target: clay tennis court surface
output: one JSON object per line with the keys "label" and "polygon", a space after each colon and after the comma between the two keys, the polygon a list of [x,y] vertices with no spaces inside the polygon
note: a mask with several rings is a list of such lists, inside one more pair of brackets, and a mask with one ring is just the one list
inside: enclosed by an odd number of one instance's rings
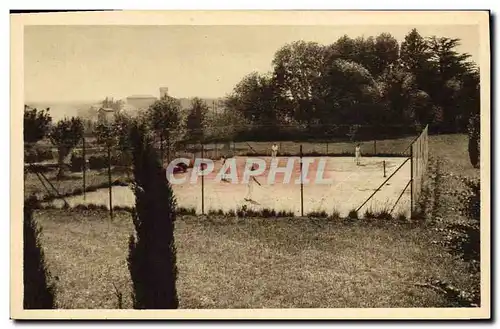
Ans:
{"label": "clay tennis court surface", "polygon": [[[203,206],[205,214],[211,210],[235,210],[243,206],[253,210],[268,209],[291,211],[300,217],[301,208],[300,162],[296,157],[288,184],[284,182],[285,173],[276,173],[274,184],[268,181],[271,157],[257,157],[265,161],[265,170],[255,177],[262,185],[254,184],[250,202],[245,200],[247,193],[247,184],[242,182],[244,169],[249,157],[235,157],[230,161],[235,161],[238,181],[234,182],[223,182],[216,179],[222,166],[222,160],[214,161],[214,170],[203,178],[203,193],[204,201],[202,205],[202,180],[191,168],[185,173],[179,173],[174,176],[178,179],[186,178],[184,183],[172,185],[179,207],[194,208],[201,214]],[[391,157],[365,157],[361,159],[361,165],[357,166],[354,157],[309,157],[304,160],[310,162],[303,186],[303,212],[305,216],[311,212],[324,211],[330,215],[334,210],[345,216],[352,210],[361,206],[374,192],[407,158]],[[410,190],[408,187],[396,205],[397,200],[410,179],[410,161],[407,161],[401,168],[359,211],[360,217],[368,210],[376,211],[394,209],[393,214],[401,214],[410,215]],[[77,196],[66,199],[71,206],[88,203],[109,205],[108,188],[94,192],[87,193],[85,202],[82,196]],[[113,191],[113,206],[134,206],[135,197],[130,187],[114,186]],[[289,157],[278,157],[280,167],[286,167]],[[329,183],[325,184],[316,180],[318,172],[322,172],[320,176]],[[322,161],[324,165],[324,170],[318,170]],[[384,162],[385,160],[386,176],[384,179]]]}

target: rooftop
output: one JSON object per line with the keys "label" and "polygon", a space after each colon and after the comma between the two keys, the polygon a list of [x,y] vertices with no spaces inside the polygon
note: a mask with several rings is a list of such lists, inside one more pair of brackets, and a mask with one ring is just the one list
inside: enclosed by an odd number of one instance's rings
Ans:
{"label": "rooftop", "polygon": [[150,95],[131,95],[133,96],[128,96],[127,99],[134,98],[154,98],[156,99],[157,97]]}

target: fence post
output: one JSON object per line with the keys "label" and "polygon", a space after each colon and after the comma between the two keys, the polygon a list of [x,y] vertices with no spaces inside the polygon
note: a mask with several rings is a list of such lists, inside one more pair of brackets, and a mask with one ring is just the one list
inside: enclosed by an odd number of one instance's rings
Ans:
{"label": "fence post", "polygon": [[[201,201],[202,215],[204,215],[204,175],[201,175]],[[204,158],[204,146],[205,145],[201,144],[201,155],[202,161]],[[200,169],[202,169],[202,165],[200,165]]]}
{"label": "fence post", "polygon": [[386,163],[384,159],[383,163],[383,167],[384,179],[386,176]]}
{"label": "fence post", "polygon": [[374,155],[377,155],[376,142],[378,141],[374,140]]}
{"label": "fence post", "polygon": [[412,217],[413,209],[413,205],[414,199],[413,201],[414,185],[414,179],[413,174],[414,176],[413,167],[413,142],[410,146],[410,182],[411,180],[410,189],[410,218]]}
{"label": "fence post", "polygon": [[301,215],[303,218],[304,214],[303,207],[304,209],[303,200],[303,163],[303,159],[302,144],[300,144],[300,184],[301,206]]}
{"label": "fence post", "polygon": [[113,216],[112,197],[112,186],[111,167],[111,146],[109,142],[107,144],[108,168],[108,175],[109,195],[109,207],[110,217],[112,220]]}
{"label": "fence post", "polygon": [[83,189],[83,196],[84,202],[86,199],[86,149],[85,136],[83,136],[82,139],[82,156],[83,160],[82,169],[82,175],[83,181],[82,179]]}
{"label": "fence post", "polygon": [[329,144],[328,146],[328,142],[326,142],[326,155],[330,154],[327,152],[329,151],[328,148]]}

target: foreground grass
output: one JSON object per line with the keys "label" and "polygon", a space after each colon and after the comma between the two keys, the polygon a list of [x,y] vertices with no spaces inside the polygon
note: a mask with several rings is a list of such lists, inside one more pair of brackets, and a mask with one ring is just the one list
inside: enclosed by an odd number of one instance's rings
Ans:
{"label": "foreground grass", "polygon": [[[480,179],[480,170],[471,165],[468,154],[468,137],[464,135],[444,135],[440,136],[431,136],[429,145],[431,161],[429,168],[429,180],[431,187],[429,194],[426,217],[435,226],[435,230],[439,230],[442,234],[437,241],[443,248],[448,250],[454,255],[467,260],[468,270],[471,284],[466,291],[472,294],[476,303],[480,303],[480,264],[474,259],[467,259],[467,257],[453,239],[462,234],[461,230],[457,230],[457,226],[473,228],[476,233],[478,229],[476,219],[466,217],[460,210],[464,205],[458,196],[467,191],[467,187],[462,180],[462,177]],[[470,247],[479,248],[479,244]]]}
{"label": "foreground grass", "polygon": [[[182,217],[177,221],[175,234],[179,268],[178,289],[181,308],[228,308],[353,307],[446,307],[450,302],[433,290],[416,285],[434,277],[449,280],[462,289],[470,284],[465,265],[438,246],[429,243],[434,233],[422,224],[397,224],[384,221],[355,222],[302,219],[201,219],[194,217]],[[39,210],[35,217],[44,230],[42,240],[51,272],[58,277],[56,298],[59,308],[117,308],[115,285],[124,297],[124,308],[131,308],[130,292],[131,286],[126,261],[128,250],[128,238],[133,230],[129,213],[120,212],[111,223],[106,212],[81,212],[57,210]]]}

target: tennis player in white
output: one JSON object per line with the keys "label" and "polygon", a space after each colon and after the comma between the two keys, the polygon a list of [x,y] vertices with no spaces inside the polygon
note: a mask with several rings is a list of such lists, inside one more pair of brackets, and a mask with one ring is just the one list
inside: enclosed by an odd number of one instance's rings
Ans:
{"label": "tennis player in white", "polygon": [[355,148],[355,155],[356,165],[360,165],[360,159],[361,155],[360,148],[360,144],[358,143]]}
{"label": "tennis player in white", "polygon": [[276,158],[278,150],[278,145],[275,143],[274,142],[271,148],[272,152],[271,153],[273,159]]}
{"label": "tennis player in white", "polygon": [[[226,177],[226,172],[223,172],[221,176],[221,180],[225,182],[228,182],[227,175]],[[226,162],[226,158],[223,154],[221,158],[222,162],[222,166],[220,167],[224,167],[224,166]]]}
{"label": "tennis player in white", "polygon": [[[252,197],[253,185],[255,181],[259,186],[261,186],[260,182],[253,176],[250,176],[247,185],[247,194],[245,198],[245,201],[251,201],[252,199]],[[254,164],[251,168],[250,170],[253,171],[256,169]]]}

